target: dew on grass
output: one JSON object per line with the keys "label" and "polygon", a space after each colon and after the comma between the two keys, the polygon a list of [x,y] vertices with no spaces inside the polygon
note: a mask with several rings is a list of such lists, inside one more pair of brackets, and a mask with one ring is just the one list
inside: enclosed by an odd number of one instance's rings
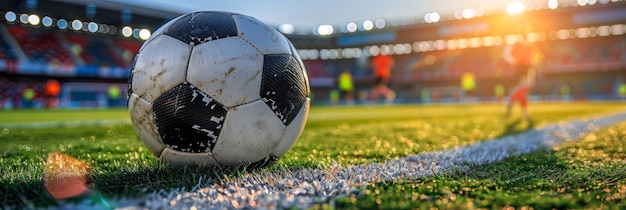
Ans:
{"label": "dew on grass", "polygon": [[22,144],[18,146],[18,148],[26,151],[31,151],[31,149],[28,145],[24,145]]}

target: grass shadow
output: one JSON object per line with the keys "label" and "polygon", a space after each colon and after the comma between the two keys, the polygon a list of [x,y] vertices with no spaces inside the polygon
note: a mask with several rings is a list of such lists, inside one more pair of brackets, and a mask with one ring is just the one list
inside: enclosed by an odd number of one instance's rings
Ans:
{"label": "grass shadow", "polygon": [[502,133],[495,138],[500,138],[506,136],[519,134],[530,130],[535,128],[535,121],[531,118],[521,117],[517,117],[515,118],[509,119],[508,118],[504,124],[504,128]]}

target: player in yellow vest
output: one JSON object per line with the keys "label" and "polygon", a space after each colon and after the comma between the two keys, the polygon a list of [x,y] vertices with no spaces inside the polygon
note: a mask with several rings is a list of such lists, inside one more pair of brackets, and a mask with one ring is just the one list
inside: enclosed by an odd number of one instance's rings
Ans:
{"label": "player in yellow vest", "polygon": [[471,72],[467,72],[462,75],[461,86],[462,89],[465,95],[465,101],[468,102],[473,101],[473,94],[475,90],[476,86],[476,84],[474,76]]}
{"label": "player in yellow vest", "polygon": [[354,87],[351,74],[350,73],[349,69],[344,69],[344,70],[339,76],[338,81],[338,85],[340,93],[344,99],[346,104],[350,105],[354,104],[354,96],[353,98]]}

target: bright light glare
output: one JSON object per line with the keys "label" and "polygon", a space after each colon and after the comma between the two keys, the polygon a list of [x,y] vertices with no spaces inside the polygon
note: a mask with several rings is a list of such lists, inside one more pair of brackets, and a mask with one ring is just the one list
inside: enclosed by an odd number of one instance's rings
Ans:
{"label": "bright light glare", "polygon": [[507,13],[512,14],[518,14],[523,13],[525,9],[525,5],[521,2],[513,2],[509,4],[508,4],[506,8]]}
{"label": "bright light glare", "polygon": [[143,40],[147,40],[151,35],[151,32],[147,29],[141,29],[139,32],[139,38]]}
{"label": "bright light glare", "polygon": [[128,26],[124,26],[122,29],[122,35],[125,37],[130,37],[132,34],[132,28]]}
{"label": "bright light glare", "polygon": [[358,27],[356,23],[352,22],[350,22],[349,24],[348,22],[347,28],[348,32],[353,32],[357,31]]}
{"label": "bright light glare", "polygon": [[82,22],[79,20],[73,20],[71,23],[72,29],[75,30],[80,30],[83,26]]}
{"label": "bright light glare", "polygon": [[28,22],[32,25],[38,25],[40,23],[40,19],[38,15],[32,14],[28,17]]}
{"label": "bright light glare", "polygon": [[7,12],[5,15],[5,19],[10,22],[14,22],[17,18],[17,16],[14,12],[10,11],[11,12]]}
{"label": "bright light glare", "polygon": [[286,24],[282,24],[279,26],[279,30],[283,33],[286,34],[293,34],[295,30],[295,29],[294,25],[285,23]]}
{"label": "bright light glare", "polygon": [[430,18],[432,22],[439,22],[440,18],[440,14],[436,12],[432,12],[434,13],[431,13]]}
{"label": "bright light glare", "polygon": [[47,16],[46,15],[43,19],[42,17],[42,24],[47,27],[50,27],[51,26],[53,22],[52,18],[51,18]]}
{"label": "bright light glare", "polygon": [[363,22],[363,26],[364,30],[368,31],[373,29],[374,25],[374,24],[371,20],[367,20]]}
{"label": "bright light glare", "polygon": [[29,15],[25,14],[21,14],[20,17],[20,22],[26,24],[28,23],[29,19]]}
{"label": "bright light glare", "polygon": [[559,5],[558,0],[549,0],[548,3],[548,7],[551,9],[556,9],[558,6]]}
{"label": "bright light glare", "polygon": [[331,35],[332,34],[334,29],[333,30],[333,26],[329,25],[320,25],[317,30],[318,34],[323,36],[327,35]]}
{"label": "bright light glare", "polygon": [[375,23],[376,28],[380,29],[384,28],[386,24],[385,20],[381,19],[377,19]]}
{"label": "bright light glare", "polygon": [[93,22],[89,22],[88,25],[88,31],[94,33],[98,31],[98,27],[99,28],[97,23]]}
{"label": "bright light glare", "polygon": [[463,18],[467,19],[474,18],[476,13],[474,9],[471,8],[467,8],[462,10],[462,14]]}
{"label": "bright light glare", "polygon": [[427,23],[435,23],[439,21],[440,20],[440,16],[439,13],[435,12],[431,12],[433,13],[427,13],[424,18]]}

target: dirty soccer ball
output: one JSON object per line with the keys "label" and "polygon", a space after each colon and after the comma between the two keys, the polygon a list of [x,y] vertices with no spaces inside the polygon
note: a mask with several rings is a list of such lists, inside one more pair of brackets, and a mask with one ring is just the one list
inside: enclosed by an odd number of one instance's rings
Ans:
{"label": "dirty soccer ball", "polygon": [[137,55],[129,77],[128,105],[132,123],[139,137],[150,151],[163,161],[173,165],[236,166],[262,167],[272,163],[287,152],[300,135],[305,125],[310,105],[310,89],[305,68],[295,49],[288,39],[273,28],[252,17],[233,13],[204,11],[182,15],[160,27],[142,46]]}

